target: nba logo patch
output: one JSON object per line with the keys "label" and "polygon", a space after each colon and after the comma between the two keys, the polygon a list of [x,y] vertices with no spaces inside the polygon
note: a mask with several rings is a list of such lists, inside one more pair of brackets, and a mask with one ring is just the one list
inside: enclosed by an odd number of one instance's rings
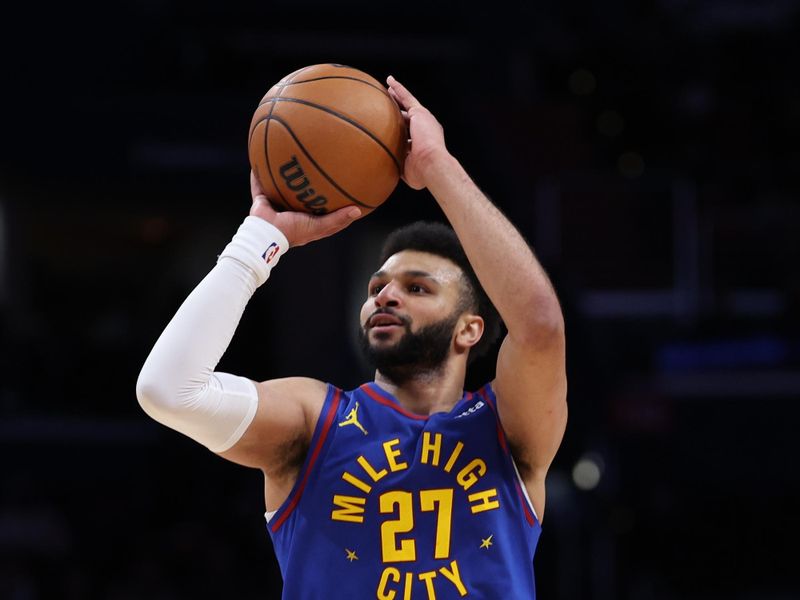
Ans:
{"label": "nba logo patch", "polygon": [[280,248],[275,241],[274,243],[273,241],[261,257],[265,260],[266,264],[269,264],[278,252],[279,252]]}

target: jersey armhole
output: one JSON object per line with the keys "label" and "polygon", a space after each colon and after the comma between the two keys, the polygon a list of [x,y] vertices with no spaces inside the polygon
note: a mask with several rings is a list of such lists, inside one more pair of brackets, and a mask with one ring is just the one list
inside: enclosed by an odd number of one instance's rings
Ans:
{"label": "jersey armhole", "polygon": [[304,463],[299,472],[293,488],[284,502],[276,511],[268,511],[265,515],[270,533],[275,533],[289,517],[300,501],[310,475],[313,471],[327,441],[329,432],[337,414],[342,395],[342,390],[328,383],[328,388]]}
{"label": "jersey armhole", "polygon": [[494,414],[497,430],[498,439],[500,444],[510,461],[514,471],[515,479],[515,485],[525,518],[529,525],[533,526],[540,525],[540,521],[518,468],[500,420],[497,408],[497,400],[490,382],[476,392],[480,397],[484,399],[491,409]]}

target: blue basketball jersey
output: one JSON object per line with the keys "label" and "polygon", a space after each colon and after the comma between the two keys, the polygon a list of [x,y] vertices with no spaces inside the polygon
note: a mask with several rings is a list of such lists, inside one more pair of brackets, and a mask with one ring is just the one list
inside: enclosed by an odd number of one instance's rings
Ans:
{"label": "blue basketball jersey", "polygon": [[372,382],[349,392],[330,386],[303,466],[288,498],[267,523],[284,580],[283,598],[294,600],[346,599],[415,600],[474,598],[535,599],[532,559],[541,529],[515,466],[497,414],[496,399],[490,385],[464,395],[451,411],[424,417],[404,410],[394,397]]}

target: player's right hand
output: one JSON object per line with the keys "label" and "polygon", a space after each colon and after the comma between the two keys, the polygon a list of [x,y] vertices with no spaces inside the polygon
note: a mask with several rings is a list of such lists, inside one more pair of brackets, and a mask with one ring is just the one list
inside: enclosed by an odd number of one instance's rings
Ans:
{"label": "player's right hand", "polygon": [[254,173],[250,173],[251,193],[253,201],[249,214],[264,219],[279,229],[286,237],[291,247],[299,246],[334,234],[344,229],[361,215],[361,210],[354,206],[344,207],[325,215],[317,216],[302,212],[290,211],[278,212],[272,206],[260,185]]}
{"label": "player's right hand", "polygon": [[411,139],[408,152],[404,162],[403,179],[413,190],[427,188],[430,170],[437,168],[435,158],[449,155],[446,148],[443,127],[428,109],[421,104],[409,91],[406,87],[396,80],[393,76],[388,76],[387,81],[389,95],[397,101],[407,125]]}

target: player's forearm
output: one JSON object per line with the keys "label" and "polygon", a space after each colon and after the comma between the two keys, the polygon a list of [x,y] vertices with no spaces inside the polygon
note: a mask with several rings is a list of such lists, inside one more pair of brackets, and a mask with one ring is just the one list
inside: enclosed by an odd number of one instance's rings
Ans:
{"label": "player's forearm", "polygon": [[479,189],[456,159],[446,152],[431,158],[426,175],[427,187],[434,196],[456,232],[481,283],[503,319],[511,336],[523,340],[528,336],[539,341],[543,332],[562,332],[563,318],[557,297],[549,278],[527,243],[519,232]]}
{"label": "player's forearm", "polygon": [[246,305],[256,288],[256,276],[245,266],[231,259],[224,259],[202,280],[186,299],[164,330],[152,349],[143,366],[137,384],[137,393],[142,401],[157,412],[190,402],[193,394],[207,384],[216,366],[230,343]]}
{"label": "player's forearm", "polygon": [[141,406],[152,418],[195,439],[215,451],[223,451],[241,434],[255,413],[255,389],[251,381],[213,372],[231,340],[247,303],[257,287],[267,279],[271,266],[268,259],[274,264],[280,251],[269,251],[280,244],[287,246],[285,238],[277,229],[257,217],[249,217],[220,256],[218,263],[185,300],[152,349],[139,375],[136,391]]}

